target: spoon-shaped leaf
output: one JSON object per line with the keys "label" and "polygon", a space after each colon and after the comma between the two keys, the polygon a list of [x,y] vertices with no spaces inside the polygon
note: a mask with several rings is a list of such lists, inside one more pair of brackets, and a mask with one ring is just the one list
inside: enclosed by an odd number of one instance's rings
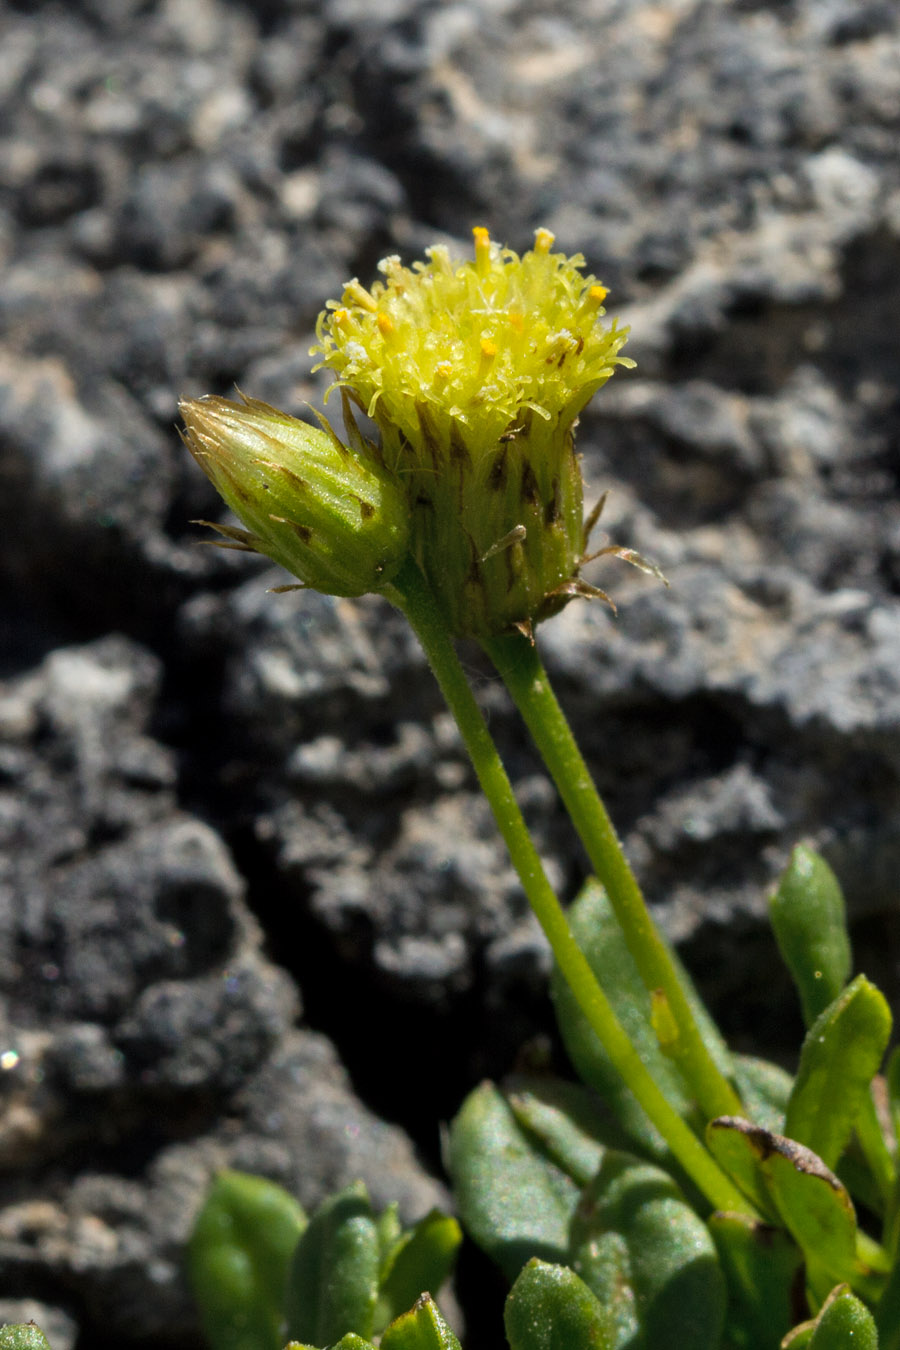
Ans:
{"label": "spoon-shaped leaf", "polygon": [[798,1071],[787,1109],[785,1134],[812,1149],[830,1169],[836,1165],[848,1142],[886,1048],[892,1025],[890,1010],[881,992],[861,974],[819,1015],[804,1041]]}

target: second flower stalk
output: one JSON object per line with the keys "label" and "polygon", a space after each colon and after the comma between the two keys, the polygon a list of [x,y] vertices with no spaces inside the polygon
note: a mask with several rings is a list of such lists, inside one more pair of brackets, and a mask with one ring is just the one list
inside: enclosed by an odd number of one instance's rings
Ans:
{"label": "second flower stalk", "polygon": [[[741,1110],[737,1094],[708,1051],[688,1003],[680,974],[652,920],[536,653],[533,627],[576,598],[609,598],[581,577],[597,512],[584,521],[582,478],[573,438],[578,413],[618,366],[632,364],[618,354],[628,333],[602,321],[605,289],[583,270],[583,259],[552,252],[553,235],[538,230],[533,249],[522,256],[500,248],[477,228],[473,259],[454,264],[442,245],[409,270],[392,257],[380,265],[384,279],[367,291],[355,280],[320,318],[317,354],[337,374],[344,405],[346,445],[322,418],[315,428],[254,400],[204,399],[182,403],[186,444],[244,527],[217,526],[223,546],[261,552],[292,571],[302,586],[345,597],[380,592],[404,612],[419,637],[456,721],[523,885],[565,978],[616,1068],[691,1179],[713,1208],[749,1213],[752,1208],[653,1081],[580,951],[528,833],[500,759],[455,653],[454,639],[473,636],[486,649],[522,713],[610,901],[660,1019],[660,1040],[680,1069],[703,1121]],[[369,441],[355,424],[350,398],[374,420],[380,439]],[[629,549],[603,549],[658,575],[657,569]]]}

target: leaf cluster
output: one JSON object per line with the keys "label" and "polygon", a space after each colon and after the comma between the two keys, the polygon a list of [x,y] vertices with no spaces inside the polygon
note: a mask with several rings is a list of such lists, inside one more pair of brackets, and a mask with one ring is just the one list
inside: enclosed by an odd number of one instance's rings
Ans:
{"label": "leaf cluster", "polygon": [[771,1063],[729,1053],[684,971],[680,975],[710,1054],[739,1094],[744,1113],[703,1122],[685,1085],[664,1022],[642,983],[602,888],[591,882],[569,912],[575,936],[646,1066],[748,1203],[745,1212],[714,1212],[691,1185],[614,1070],[569,989],[557,973],[552,986],[560,1030],[582,1085],[547,1078],[482,1084],[466,1100],[451,1129],[450,1160],[460,1214],[470,1235],[513,1281],[529,1257],[569,1271],[596,1301],[591,1344],[617,1350],[783,1350],[789,1347],[846,1350],[860,1346],[900,1347],[899,1187],[897,1170],[897,1124],[900,1119],[900,1058],[894,1053],[885,1079],[877,1077],[891,1032],[891,1016],[882,994],[861,974],[850,981],[851,955],[841,891],[831,869],[810,849],[798,848],[769,905],[777,942],[798,988],[808,1028],[795,1077]]}
{"label": "leaf cluster", "polygon": [[[683,970],[678,973],[710,1056],[736,1090],[744,1114],[703,1121],[682,1077],[665,1007],[648,996],[603,889],[594,882],[586,885],[568,915],[576,939],[645,1065],[748,1204],[741,1212],[711,1211],[614,1070],[567,985],[557,972],[552,985],[559,1029],[582,1083],[548,1077],[512,1078],[502,1088],[485,1082],[468,1096],[450,1129],[448,1155],[460,1217],[471,1238],[496,1262],[511,1284],[504,1317],[509,1350],[900,1350],[900,1186],[897,1143],[900,1130],[900,1052],[879,1072],[892,1029],[884,996],[862,975],[854,977],[842,893],[823,859],[799,847],[769,902],[775,937],[797,987],[808,1029],[794,1077],[772,1063],[730,1053]],[[262,1178],[226,1170],[216,1178],[196,1222],[189,1248],[189,1271],[210,1350],[375,1350],[461,1350],[432,1298],[450,1275],[462,1234],[456,1220],[433,1211],[413,1228],[402,1227],[395,1205],[377,1215],[361,1181],[330,1197],[310,1218],[285,1190]],[[50,1350],[40,1330],[31,1324],[0,1329],[0,1350]]]}
{"label": "leaf cluster", "polygon": [[455,1219],[433,1211],[412,1228],[403,1228],[395,1204],[376,1215],[363,1182],[356,1182],[328,1198],[310,1218],[287,1192],[268,1180],[226,1170],[216,1178],[196,1222],[188,1250],[189,1272],[207,1341],[213,1350],[280,1350],[285,1342],[326,1347],[352,1333],[361,1344],[382,1333],[428,1289],[439,1289],[451,1273],[462,1234]]}

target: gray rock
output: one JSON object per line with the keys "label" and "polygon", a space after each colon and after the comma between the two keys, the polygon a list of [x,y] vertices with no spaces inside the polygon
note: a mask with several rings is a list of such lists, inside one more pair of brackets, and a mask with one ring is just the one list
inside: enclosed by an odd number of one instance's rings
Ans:
{"label": "gray rock", "polygon": [[279,1049],[246,1084],[234,1103],[246,1123],[241,1140],[234,1140],[226,1125],[220,1132],[229,1150],[229,1164],[270,1175],[297,1194],[304,1206],[312,1210],[329,1194],[362,1176],[377,1209],[398,1201],[401,1217],[409,1223],[435,1206],[448,1207],[445,1187],[423,1172],[403,1131],[376,1118],[356,1097],[331,1043],[325,1037],[298,1030],[285,1037]]}
{"label": "gray rock", "polygon": [[146,730],[159,690],[160,664],[142,648],[119,636],[89,646],[55,650],[38,669],[0,687],[5,783],[0,796],[4,863],[0,883],[0,1025],[4,1047],[0,1107],[0,1289],[56,1292],[59,1303],[77,1308],[83,1327],[124,1339],[177,1341],[194,1319],[183,1273],[183,1246],[214,1170],[239,1165],[275,1177],[315,1207],[333,1187],[366,1178],[381,1205],[398,1198],[409,1220],[447,1198],[441,1186],[423,1172],[403,1131],[378,1121],[357,1099],[330,1041],[294,1027],[301,1001],[291,978],[262,954],[260,929],[244,904],[244,884],[218,834],[175,806],[175,759]]}

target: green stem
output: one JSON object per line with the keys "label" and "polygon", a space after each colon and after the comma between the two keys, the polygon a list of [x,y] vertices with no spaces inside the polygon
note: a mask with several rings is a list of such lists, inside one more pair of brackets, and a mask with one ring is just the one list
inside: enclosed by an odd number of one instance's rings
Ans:
{"label": "green stem", "polygon": [[688,1175],[716,1209],[753,1213],[751,1207],[667,1100],[641,1060],[573,936],[567,918],[549,882],[514,795],[506,773],[458,659],[452,639],[436,601],[418,567],[410,559],[385,593],[404,611],[421,644],[457,724],[528,899],[549,942],[559,968],[613,1064]]}
{"label": "green stem", "polygon": [[677,1038],[669,1051],[678,1063],[702,1113],[708,1118],[743,1114],[741,1101],[707,1049],[689,1004],[676,964],[656,927],[563,712],[554,694],[535,646],[522,635],[485,640],[483,644],[512,696],[553,778],[597,876],[606,891],[638,970],[649,992],[662,990],[677,1028]]}

